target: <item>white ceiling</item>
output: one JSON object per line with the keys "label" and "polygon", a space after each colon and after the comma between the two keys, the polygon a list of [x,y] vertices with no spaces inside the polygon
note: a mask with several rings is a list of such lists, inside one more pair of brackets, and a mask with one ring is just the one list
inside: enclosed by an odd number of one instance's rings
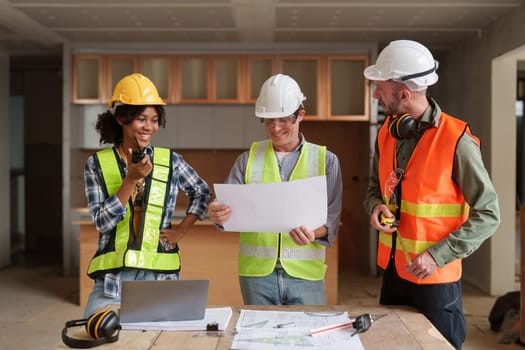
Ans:
{"label": "white ceiling", "polygon": [[288,0],[53,0],[0,0],[0,50],[12,54],[47,52],[59,52],[60,44],[67,42],[140,42],[201,43],[214,42],[237,43],[336,42],[378,42],[382,44],[394,39],[407,38],[417,40],[437,49],[447,49],[466,38],[476,38],[482,35],[483,27],[505,14],[525,5],[525,0]]}

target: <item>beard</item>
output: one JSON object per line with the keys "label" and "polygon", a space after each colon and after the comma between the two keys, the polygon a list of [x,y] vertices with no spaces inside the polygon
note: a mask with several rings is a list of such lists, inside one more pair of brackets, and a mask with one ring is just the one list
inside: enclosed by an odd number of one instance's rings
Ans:
{"label": "beard", "polygon": [[385,104],[383,100],[379,99],[379,103],[382,107],[385,114],[386,115],[399,115],[405,113],[402,111],[400,111],[399,106],[399,101],[395,100],[389,103],[390,104]]}

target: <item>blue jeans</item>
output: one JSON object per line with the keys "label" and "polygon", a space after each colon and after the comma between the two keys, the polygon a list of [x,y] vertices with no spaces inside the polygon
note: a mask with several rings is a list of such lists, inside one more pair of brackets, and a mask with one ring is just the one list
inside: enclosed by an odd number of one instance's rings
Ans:
{"label": "blue jeans", "polygon": [[253,277],[239,276],[240,287],[245,305],[326,305],[326,300],[324,280],[313,281],[296,278],[289,275],[281,268],[276,268],[272,273],[266,276],[258,277]]}
{"label": "blue jeans", "polygon": [[118,288],[116,298],[105,294],[105,282],[104,278],[100,278],[96,279],[93,289],[89,297],[84,313],[84,318],[86,319],[96,311],[106,306],[120,304],[121,300],[122,281],[131,280],[156,280],[156,273],[151,271],[143,270],[128,269],[120,271],[118,285],[112,286]]}

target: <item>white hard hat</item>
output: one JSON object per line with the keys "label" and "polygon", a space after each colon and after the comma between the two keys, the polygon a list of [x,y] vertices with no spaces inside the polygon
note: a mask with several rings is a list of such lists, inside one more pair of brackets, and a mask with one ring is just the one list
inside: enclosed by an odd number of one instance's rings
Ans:
{"label": "white hard hat", "polygon": [[306,98],[301,91],[299,86],[295,80],[288,76],[283,74],[276,74],[265,81],[262,86],[255,105],[255,113],[258,118],[277,118],[286,117],[291,115],[298,110],[302,103]]}
{"label": "white hard hat", "polygon": [[424,46],[417,42],[409,40],[397,40],[389,43],[380,53],[375,64],[368,67],[364,70],[364,76],[370,80],[378,80],[380,81],[391,80],[404,83],[413,91],[422,90],[438,81],[438,76],[436,72],[438,67],[438,63],[433,57],[430,51]]}

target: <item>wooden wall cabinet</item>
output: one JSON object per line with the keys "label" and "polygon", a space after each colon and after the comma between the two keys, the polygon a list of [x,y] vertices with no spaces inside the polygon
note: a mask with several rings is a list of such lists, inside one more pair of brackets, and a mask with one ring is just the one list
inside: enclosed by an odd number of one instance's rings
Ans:
{"label": "wooden wall cabinet", "polygon": [[167,102],[171,102],[174,100],[172,83],[175,79],[174,69],[173,59],[169,56],[141,56],[139,59],[139,72],[148,77],[155,85],[161,98]]}
{"label": "wooden wall cabinet", "polygon": [[242,75],[241,56],[218,56],[216,57],[211,57],[211,70],[210,74],[211,86],[211,103],[242,103],[241,92],[242,82],[241,84]]}
{"label": "wooden wall cabinet", "polygon": [[241,93],[242,83],[242,71],[241,56],[179,56],[178,61],[179,75],[177,89],[178,92],[176,100],[182,103],[196,104],[203,103],[209,104],[238,103],[242,103]]}
{"label": "wooden wall cabinet", "polygon": [[103,96],[103,87],[104,73],[102,60],[102,56],[98,55],[75,55],[73,58],[72,67],[73,71],[72,78],[72,99],[74,103],[84,104],[95,103],[101,103]]}
{"label": "wooden wall cabinet", "polygon": [[369,120],[369,85],[368,80],[364,78],[363,71],[368,65],[368,57],[365,55],[353,55],[351,56],[327,56],[327,71],[326,78],[329,79],[324,90],[327,110],[326,115],[328,120]]}
{"label": "wooden wall cabinet", "polygon": [[331,56],[280,56],[280,71],[292,77],[297,81],[306,97],[304,104],[306,112],[305,120],[348,120],[369,120],[369,108],[368,103],[369,95],[368,82],[363,75],[363,71],[368,64],[368,57],[364,55],[335,55]]}
{"label": "wooden wall cabinet", "polygon": [[124,76],[137,72],[144,74],[153,81],[159,91],[159,95],[168,102],[171,100],[171,86],[172,66],[170,57],[137,56],[135,55],[73,55],[72,102],[80,104],[105,104],[110,100],[115,86]]}
{"label": "wooden wall cabinet", "polygon": [[304,104],[306,111],[306,120],[365,121],[369,119],[369,85],[363,74],[363,70],[368,64],[368,55],[184,55],[180,56],[114,55],[91,55],[79,54],[73,56],[72,93],[73,103],[86,104],[94,103],[105,104],[111,97],[113,87],[122,77],[133,72],[139,72],[149,77],[158,88],[160,96],[168,103],[191,104],[254,104],[264,81],[278,71],[289,75],[297,81],[306,97]]}
{"label": "wooden wall cabinet", "polygon": [[244,77],[243,81],[244,81],[243,93],[242,97],[245,102],[253,104],[255,103],[260,91],[260,89],[263,84],[268,78],[276,73],[276,62],[275,56],[267,55],[258,56],[254,55],[255,56],[245,56],[243,73]]}
{"label": "wooden wall cabinet", "polygon": [[296,80],[307,99],[303,102],[306,112],[306,120],[310,120],[323,119],[324,101],[322,98],[323,90],[323,86],[321,85],[323,78],[321,75],[322,69],[320,56],[280,56],[280,71]]}
{"label": "wooden wall cabinet", "polygon": [[177,88],[178,94],[176,100],[183,104],[199,103],[212,104],[234,104],[255,103],[260,87],[266,79],[276,72],[275,57],[268,55],[261,55],[248,56],[234,55],[232,56],[186,56],[178,57],[179,78]]}
{"label": "wooden wall cabinet", "polygon": [[104,90],[105,92],[102,97],[102,102],[105,103],[111,98],[115,85],[124,77],[135,72],[138,72],[138,58],[133,55],[113,55],[104,57],[104,62],[107,70],[105,74],[106,78],[104,82]]}
{"label": "wooden wall cabinet", "polygon": [[210,65],[209,60],[205,57],[178,57],[178,68],[179,76],[177,80],[177,101],[189,103],[203,103],[207,101],[210,89],[208,85],[208,73],[210,69]]}

